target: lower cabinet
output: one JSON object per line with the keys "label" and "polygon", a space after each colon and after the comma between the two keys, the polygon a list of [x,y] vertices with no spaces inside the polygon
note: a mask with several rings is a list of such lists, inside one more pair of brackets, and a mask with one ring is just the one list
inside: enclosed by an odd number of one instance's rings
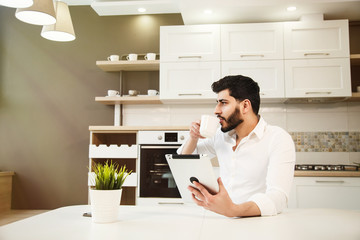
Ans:
{"label": "lower cabinet", "polygon": [[356,177],[295,177],[288,205],[289,208],[332,208],[341,209],[360,210],[360,178]]}

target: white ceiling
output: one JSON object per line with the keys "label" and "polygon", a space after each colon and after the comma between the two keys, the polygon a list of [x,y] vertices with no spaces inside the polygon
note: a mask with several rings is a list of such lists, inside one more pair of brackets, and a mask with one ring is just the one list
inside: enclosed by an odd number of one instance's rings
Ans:
{"label": "white ceiling", "polygon": [[[348,19],[351,21],[360,21],[360,0],[142,0],[138,1],[134,0],[62,0],[70,5],[91,5],[94,10],[101,16],[112,15],[129,15],[140,14],[137,10],[140,6],[148,9],[144,14],[181,13],[183,20],[185,24],[232,23],[259,22],[288,21],[299,20],[302,15],[318,13],[324,14],[324,19]],[[289,6],[296,6],[297,10],[293,12],[289,12],[285,9]],[[211,10],[212,14],[205,14],[203,10]]]}

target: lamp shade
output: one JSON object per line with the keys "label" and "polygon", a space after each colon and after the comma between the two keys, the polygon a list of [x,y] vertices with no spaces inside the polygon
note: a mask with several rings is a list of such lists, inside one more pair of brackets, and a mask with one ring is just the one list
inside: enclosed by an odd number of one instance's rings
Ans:
{"label": "lamp shade", "polygon": [[66,3],[59,1],[57,2],[56,3],[56,18],[57,20],[55,24],[43,26],[42,33],[41,31],[41,36],[49,40],[58,41],[63,41],[63,42],[75,40],[75,34],[73,26],[71,17],[68,6]]}
{"label": "lamp shade", "polygon": [[5,7],[18,8],[26,8],[32,6],[34,2],[32,1],[34,0],[0,0],[0,5],[7,6]]}
{"label": "lamp shade", "polygon": [[56,23],[54,4],[52,0],[34,0],[34,4],[31,7],[27,8],[18,8],[15,14],[16,18],[17,18],[22,21],[30,24],[39,25],[48,25]]}

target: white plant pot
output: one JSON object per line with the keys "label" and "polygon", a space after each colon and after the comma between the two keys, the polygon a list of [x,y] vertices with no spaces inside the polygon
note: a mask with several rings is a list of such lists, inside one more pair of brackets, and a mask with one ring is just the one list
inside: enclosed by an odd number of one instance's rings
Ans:
{"label": "white plant pot", "polygon": [[117,221],[118,219],[120,201],[121,199],[122,189],[114,190],[100,190],[90,189],[90,197],[91,207],[92,221],[95,223],[109,223]]}

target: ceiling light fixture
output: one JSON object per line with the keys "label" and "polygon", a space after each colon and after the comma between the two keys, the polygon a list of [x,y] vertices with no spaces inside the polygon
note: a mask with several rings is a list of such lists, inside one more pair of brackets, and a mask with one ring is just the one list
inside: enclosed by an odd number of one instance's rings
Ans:
{"label": "ceiling light fixture", "polygon": [[27,23],[37,25],[48,25],[56,23],[56,16],[54,8],[54,4],[52,0],[34,0],[34,4],[31,7],[27,8],[18,8],[16,11],[15,16],[20,20]]}
{"label": "ceiling light fixture", "polygon": [[138,8],[138,12],[142,12],[140,13],[146,12],[146,9],[144,8]]}
{"label": "ceiling light fixture", "polygon": [[34,2],[32,1],[34,0],[0,0],[0,5],[7,6],[5,7],[18,8],[26,8],[32,6]]}
{"label": "ceiling light fixture", "polygon": [[288,8],[287,6],[287,11],[295,11],[297,9],[296,6],[289,6]]}
{"label": "ceiling light fixture", "polygon": [[73,26],[71,17],[68,6],[66,3],[59,1],[57,2],[56,3],[56,18],[57,20],[55,24],[51,25],[47,25],[43,26],[41,34],[41,36],[49,40],[56,41],[66,42],[75,40],[75,34]]}

